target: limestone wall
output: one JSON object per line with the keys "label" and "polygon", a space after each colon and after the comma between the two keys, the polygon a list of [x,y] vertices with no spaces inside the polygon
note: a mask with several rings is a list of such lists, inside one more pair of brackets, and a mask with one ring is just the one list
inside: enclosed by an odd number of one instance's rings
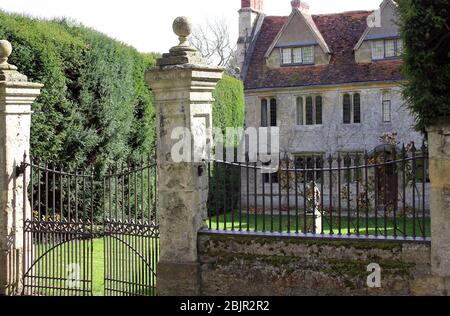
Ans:
{"label": "limestone wall", "polygon": [[[406,107],[400,92],[401,88],[399,84],[390,83],[321,87],[307,87],[291,89],[282,89],[252,92],[246,91],[246,127],[261,127],[261,98],[273,97],[277,98],[278,118],[278,125],[280,129],[280,147],[282,151],[287,151],[291,153],[316,153],[333,154],[339,151],[370,151],[380,144],[379,137],[384,133],[398,132],[398,141],[406,143],[413,141],[420,145],[423,139],[422,135],[414,130],[414,119]],[[321,95],[323,99],[323,125],[298,126],[296,120],[296,97],[301,95]],[[361,124],[343,124],[343,113],[342,98],[345,93],[357,93],[361,93]],[[386,123],[382,121],[382,95],[385,90],[391,91],[392,121]]]}
{"label": "limestone wall", "polygon": [[[214,296],[279,295],[443,295],[445,286],[443,281],[431,277],[430,260],[430,245],[426,243],[421,244],[415,243],[354,241],[312,240],[294,238],[254,236],[234,236],[199,234],[199,258],[201,266],[201,294]],[[372,273],[366,271],[370,263],[378,263],[381,268],[381,288],[368,288],[367,277]]]}

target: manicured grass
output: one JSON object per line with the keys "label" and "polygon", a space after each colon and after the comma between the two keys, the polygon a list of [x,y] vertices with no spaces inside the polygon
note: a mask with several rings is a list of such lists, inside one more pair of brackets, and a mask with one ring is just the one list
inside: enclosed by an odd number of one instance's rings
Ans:
{"label": "manicured grass", "polygon": [[[299,214],[298,218],[294,216],[281,215],[274,215],[271,218],[270,214],[263,215],[247,214],[236,211],[227,213],[226,217],[222,213],[218,219],[215,215],[206,221],[209,227],[214,230],[239,230],[255,232],[269,232],[294,233],[304,231],[304,219],[303,214]],[[341,228],[340,233],[343,235],[351,234],[356,236],[359,221],[359,234],[363,235],[367,234],[372,236],[376,235],[376,227],[378,227],[378,236],[394,236],[394,228],[395,226],[393,217],[384,219],[381,213],[377,220],[374,218],[368,218],[360,217],[359,220],[355,218],[341,217],[340,224],[335,214],[332,219],[327,215],[323,220],[323,234],[339,234],[339,223]],[[396,221],[397,228],[396,232],[399,237],[406,235],[410,237],[414,236],[414,230],[417,237],[431,237],[430,219],[426,218],[424,222],[419,218],[414,221],[412,218],[398,217]]]}
{"label": "manicured grass", "polygon": [[93,296],[104,296],[104,243],[103,239],[95,239],[93,242]]}
{"label": "manicured grass", "polygon": [[[90,283],[82,280],[92,280],[92,295],[97,296],[105,296],[105,267],[104,238],[99,239],[79,241],[70,241],[53,248],[48,244],[39,246],[33,249],[35,259],[41,257],[33,269],[34,277],[28,279],[28,284],[34,283],[33,293],[46,296],[59,296],[90,295]],[[134,293],[140,293],[144,295],[151,295],[153,290],[145,285],[132,285],[134,278],[144,278],[144,269],[149,269],[146,264],[136,258],[144,258],[149,264],[152,260],[155,267],[158,259],[157,253],[159,246],[155,246],[155,241],[136,239],[134,245],[129,237],[124,243],[113,243],[115,249],[108,250],[114,264],[115,277],[124,281],[122,286],[119,286],[120,280],[114,286],[121,287],[122,291]],[[73,282],[69,281],[70,275],[77,276],[81,281],[78,285],[79,290],[73,290]],[[125,243],[130,245],[134,250],[138,250],[139,256],[130,248],[124,245]],[[146,280],[150,282],[151,278],[147,276]],[[128,279],[132,280],[130,284],[126,283]],[[147,252],[149,247],[151,251]]]}

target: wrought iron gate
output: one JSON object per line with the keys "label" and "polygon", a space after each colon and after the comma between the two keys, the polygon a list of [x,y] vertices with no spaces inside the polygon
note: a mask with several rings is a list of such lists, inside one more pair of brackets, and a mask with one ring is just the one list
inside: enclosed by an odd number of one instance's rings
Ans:
{"label": "wrought iron gate", "polygon": [[156,294],[156,266],[159,256],[159,228],[156,217],[156,169],[154,164],[149,163],[145,164],[141,163],[140,165],[129,166],[128,169],[114,170],[105,178],[105,232],[104,236],[105,272],[105,294],[109,296],[150,296]]}
{"label": "wrought iron gate", "polygon": [[[156,266],[159,256],[159,228],[156,217],[156,165],[150,160],[113,168],[104,175],[97,175],[94,170],[84,171],[68,171],[61,167],[38,162],[23,162],[19,171],[30,170],[30,183],[22,198],[25,215],[24,226],[23,294],[39,296],[144,295],[156,295]],[[26,187],[27,180],[26,175],[22,183]]]}

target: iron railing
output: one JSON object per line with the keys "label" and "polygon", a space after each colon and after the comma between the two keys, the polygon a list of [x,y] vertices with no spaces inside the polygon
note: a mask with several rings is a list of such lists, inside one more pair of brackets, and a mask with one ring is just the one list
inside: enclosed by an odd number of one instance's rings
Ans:
{"label": "iron railing", "polygon": [[210,177],[210,193],[208,205],[208,231],[242,234],[255,233],[312,237],[393,239],[410,240],[430,240],[430,227],[428,161],[427,149],[424,143],[420,151],[412,144],[399,149],[395,146],[382,146],[372,152],[354,153],[344,153],[326,157],[318,155],[305,156],[279,155],[279,169],[272,169],[260,163],[215,161],[208,162],[208,173]]}

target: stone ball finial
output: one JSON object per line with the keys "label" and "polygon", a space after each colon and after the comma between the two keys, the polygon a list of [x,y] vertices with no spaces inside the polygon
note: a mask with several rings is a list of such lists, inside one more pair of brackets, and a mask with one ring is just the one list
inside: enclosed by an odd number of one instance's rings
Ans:
{"label": "stone ball finial", "polygon": [[7,64],[7,61],[12,52],[12,46],[10,42],[6,40],[0,40],[0,64]]}
{"label": "stone ball finial", "polygon": [[174,33],[178,36],[180,41],[179,46],[188,46],[187,41],[188,36],[192,33],[192,25],[191,21],[188,17],[182,16],[176,18],[173,23],[173,29]]}

